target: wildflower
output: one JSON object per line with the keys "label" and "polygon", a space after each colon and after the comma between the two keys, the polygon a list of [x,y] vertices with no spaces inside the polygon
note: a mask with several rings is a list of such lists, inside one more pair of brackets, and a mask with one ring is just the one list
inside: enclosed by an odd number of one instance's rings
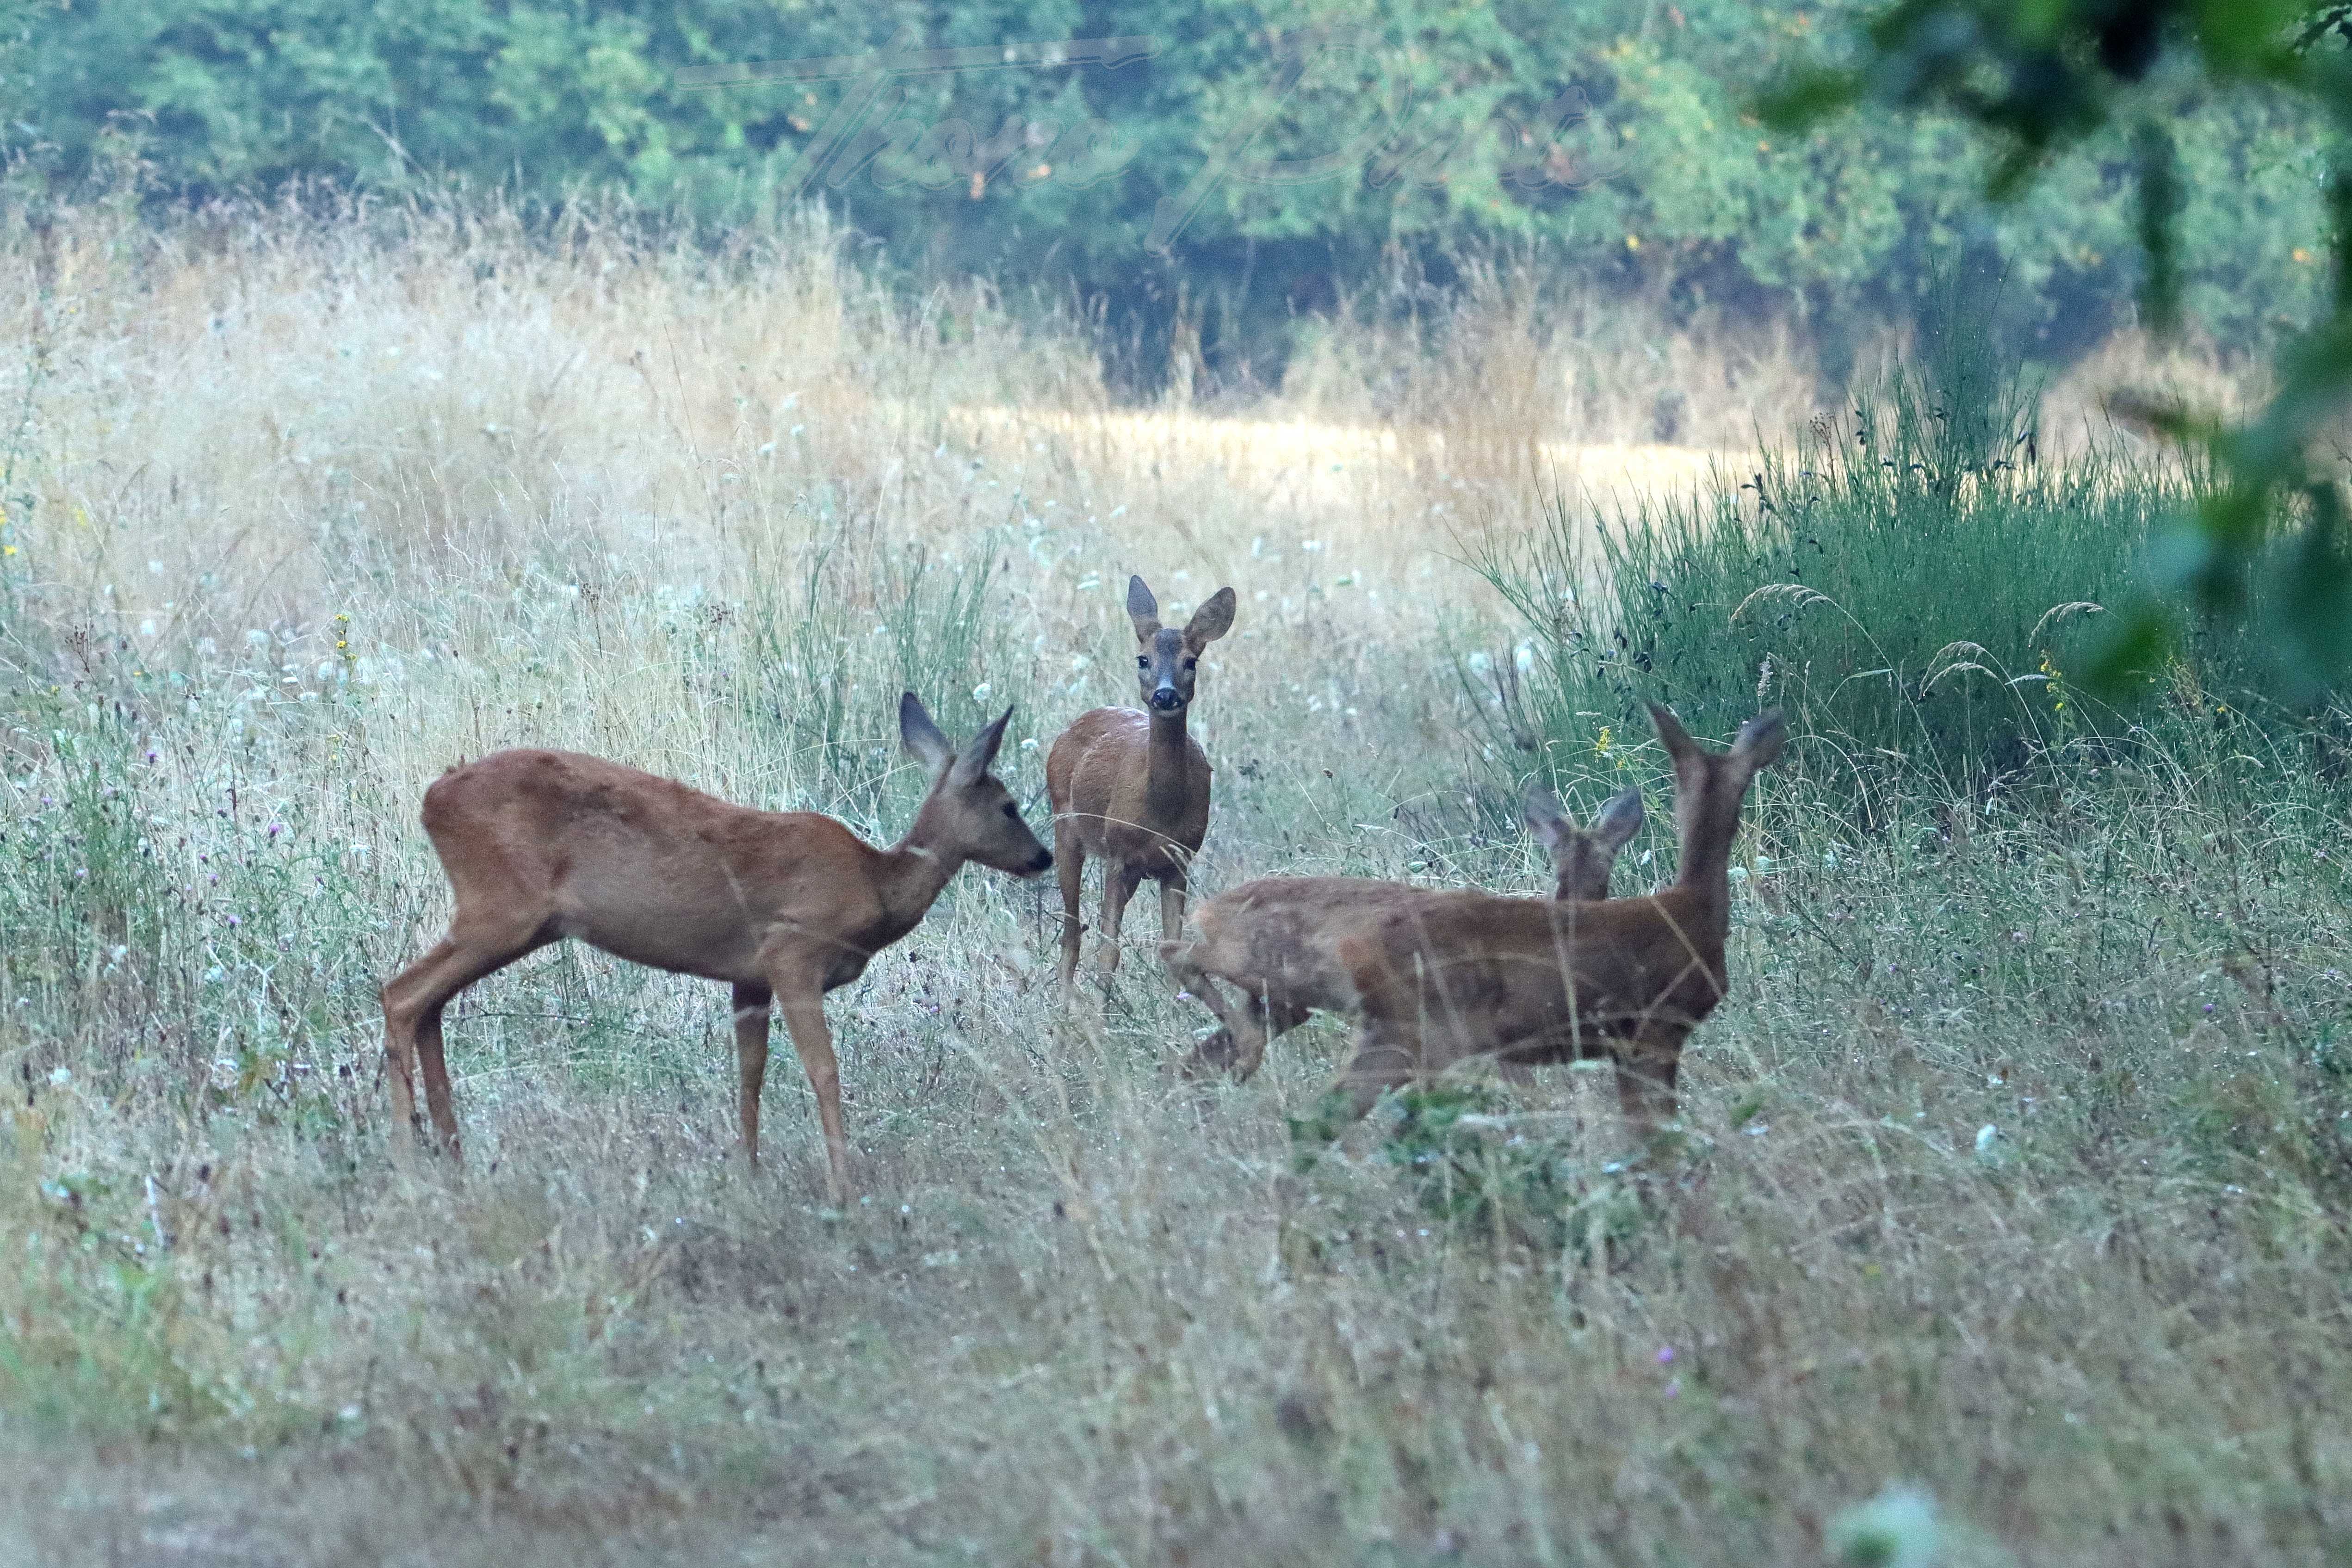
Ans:
{"label": "wildflower", "polygon": [[1604,725],[1599,732],[1595,744],[1595,750],[1601,756],[1607,757],[1611,755],[1613,744],[1612,730],[1609,727]]}
{"label": "wildflower", "polygon": [[1671,1344],[1660,1346],[1654,1356],[1655,1363],[1662,1366],[1670,1364],[1676,1359],[1676,1352]]}

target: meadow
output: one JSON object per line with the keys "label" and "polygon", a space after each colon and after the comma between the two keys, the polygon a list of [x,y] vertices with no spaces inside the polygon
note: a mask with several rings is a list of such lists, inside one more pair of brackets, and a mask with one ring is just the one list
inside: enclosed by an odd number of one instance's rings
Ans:
{"label": "meadow", "polygon": [[[1106,1563],[2322,1563],[2352,1552],[2352,1336],[2345,1317],[2352,1102],[2345,714],[2284,706],[2225,637],[2119,709],[2068,683],[2079,605],[2121,590],[2139,533],[2195,479],[2119,446],[1994,470],[2023,404],[1961,437],[1903,400],[1820,407],[1771,346],[1538,310],[1502,281],[1405,337],[1342,321],[1249,423],[1112,405],[1081,332],[1041,303],[882,279],[816,218],[713,246],[619,214],[530,231],[498,207],[215,208],[157,223],[100,203],[1,232],[0,743],[0,1562],[187,1563],[690,1561]],[[1538,773],[1581,815],[1639,781],[1651,818],[1619,866],[1621,893],[1672,876],[1670,785],[1633,699],[1661,694],[1717,743],[1759,704],[1787,705],[1792,755],[1758,781],[1736,854],[1730,995],[1685,1058],[1682,1145],[1635,1152],[1602,1078],[1561,1068],[1522,1089],[1465,1076],[1399,1099],[1318,1161],[1294,1143],[1347,1042],[1333,1020],[1285,1036],[1248,1085],[1184,1083],[1166,1068],[1211,1022],[1150,962],[1157,911],[1139,900],[1117,983],[1058,1005],[1052,889],[968,868],[922,926],[831,1001],[861,1198],[828,1209],[812,1097],[779,1037],[759,1173],[737,1163],[725,992],[560,946],[469,992],[447,1021],[467,1167],[392,1163],[375,988],[439,934],[449,896],[415,815],[423,787],[455,762],[523,742],[598,752],[753,805],[834,812],[874,839],[903,831],[923,783],[896,745],[897,693],[917,689],[952,737],[1015,704],[1000,772],[1042,830],[1044,748],[1085,707],[1133,700],[1123,588],[1135,571],[1173,618],[1226,583],[1241,600],[1193,710],[1218,792],[1197,888],[1285,870],[1534,890],[1545,876],[1512,803]],[[1891,431],[1919,467],[1854,455]]]}

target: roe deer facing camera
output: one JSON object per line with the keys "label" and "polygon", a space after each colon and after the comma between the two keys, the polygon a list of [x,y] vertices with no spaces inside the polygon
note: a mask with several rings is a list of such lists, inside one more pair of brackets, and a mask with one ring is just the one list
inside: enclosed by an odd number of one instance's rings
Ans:
{"label": "roe deer facing camera", "polygon": [[[1222,1028],[1194,1050],[1187,1068],[1225,1067],[1244,1080],[1259,1068],[1268,1039],[1302,1023],[1312,1010],[1345,1012],[1356,1004],[1354,987],[1334,952],[1339,942],[1406,903],[1446,896],[1442,890],[1365,879],[1275,877],[1253,880],[1208,900],[1192,912],[1196,941],[1162,943],[1162,958],[1178,982],[1219,1017]],[[1640,790],[1631,787],[1608,801],[1589,830],[1577,827],[1549,787],[1531,784],[1523,800],[1522,819],[1551,854],[1556,900],[1605,900],[1614,858],[1644,820]],[[1217,980],[1238,987],[1245,1000],[1238,1009],[1217,989]]]}
{"label": "roe deer facing camera", "polygon": [[1353,1057],[1339,1080],[1349,1115],[1362,1116],[1382,1091],[1479,1054],[1527,1065],[1607,1056],[1615,1066],[1621,1104],[1630,1122],[1647,1132],[1674,1114],[1679,1058],[1689,1032],[1713,1011],[1726,993],[1729,854],[1748,784],[1781,750],[1786,731],[1778,709],[1748,721],[1727,752],[1700,747],[1664,707],[1649,710],[1674,764],[1680,864],[1676,883],[1654,896],[1586,903],[1500,898],[1475,892],[1437,895],[1399,906],[1338,940],[1334,950],[1358,996],[1361,1023]]}
{"label": "roe deer facing camera", "polygon": [[1229,631],[1235,613],[1235,593],[1225,586],[1200,605],[1181,632],[1160,626],[1156,600],[1139,575],[1129,584],[1128,609],[1138,639],[1138,686],[1150,712],[1117,708],[1094,709],[1077,717],[1054,742],[1045,763],[1064,910],[1059,974],[1066,998],[1074,982],[1080,949],[1081,872],[1089,855],[1104,861],[1104,894],[1098,930],[1105,972],[1117,968],[1118,934],[1125,907],[1146,878],[1160,882],[1162,942],[1176,937],[1182,924],[1189,867],[1206,834],[1212,771],[1202,748],[1187,735],[1187,715],[1195,692],[1196,663],[1207,646]]}
{"label": "roe deer facing camera", "polygon": [[414,1137],[415,1068],[421,1063],[432,1128],[454,1157],[461,1151],[444,1057],[442,1010],[464,988],[542,946],[571,936],[630,962],[732,984],[742,1149],[755,1166],[772,999],[778,1004],[819,1104],[833,1201],[845,1201],[850,1189],[836,1059],[823,1008],[824,994],[858,978],[873,956],[911,931],[965,860],[1028,878],[1053,863],[991,771],[1011,710],[957,752],[910,691],[900,698],[899,727],[906,752],[932,771],[931,785],[905,837],[888,850],[870,846],[836,819],[810,812],[774,813],[732,805],[669,780],[578,752],[507,750],[449,772],[425,790],[422,819],[457,897],[447,936],[382,990],[396,1139]]}

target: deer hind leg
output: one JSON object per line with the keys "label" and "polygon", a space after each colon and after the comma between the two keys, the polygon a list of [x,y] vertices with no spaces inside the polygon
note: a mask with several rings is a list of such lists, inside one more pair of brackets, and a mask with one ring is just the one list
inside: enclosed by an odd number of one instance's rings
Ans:
{"label": "deer hind leg", "polygon": [[732,987],[733,1016],[739,1067],[739,1124],[740,1142],[751,1168],[757,1170],[760,1106],[769,1051],[772,989],[762,983],[738,983]]}
{"label": "deer hind leg", "polygon": [[467,920],[461,915],[446,937],[420,960],[383,986],[382,995],[397,1139],[411,1137],[415,1115],[412,1069],[421,1068],[427,1110],[438,1141],[455,1159],[463,1159],[445,1057],[441,1016],[447,1003],[466,987],[554,940],[534,926],[518,935],[512,929],[501,932]]}
{"label": "deer hind leg", "polygon": [[1125,910],[1142,880],[1140,873],[1116,858],[1105,858],[1106,872],[1101,919],[1099,922],[1100,965],[1107,976],[1116,971],[1119,961],[1119,935]]}
{"label": "deer hind leg", "polygon": [[1055,857],[1063,907],[1059,978],[1066,1002],[1073,985],[1079,957],[1083,926],[1080,917],[1083,868],[1086,857],[1084,843],[1067,818],[1057,817],[1055,824]]}

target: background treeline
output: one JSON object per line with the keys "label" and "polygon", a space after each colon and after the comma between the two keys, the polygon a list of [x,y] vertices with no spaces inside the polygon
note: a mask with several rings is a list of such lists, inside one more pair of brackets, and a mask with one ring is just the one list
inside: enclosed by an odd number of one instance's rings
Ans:
{"label": "background treeline", "polygon": [[[793,0],[625,0],[603,5],[403,0],[354,7],[327,0],[19,0],[0,5],[8,39],[0,139],[20,190],[72,187],[127,153],[171,198],[276,188],[302,178],[397,195],[459,180],[553,204],[617,190],[654,208],[725,224],[812,193],[835,204],[905,268],[982,273],[1071,292],[1097,313],[1129,374],[1152,384],[1197,331],[1201,363],[1227,385],[1265,385],[1280,375],[1297,320],[1361,293],[1399,261],[1442,286],[1465,251],[1503,244],[1540,249],[1560,273],[1661,306],[1799,321],[1835,385],[1867,337],[1908,319],[1942,277],[2001,277],[2005,346],[2025,358],[2063,363],[2125,321],[2139,273],[2127,145],[2063,163],[2011,207],[1983,207],[1984,149],[1949,121],[1865,114],[1793,139],[1774,136],[1744,110],[1782,67],[1836,57],[1861,8],[1849,0],[1787,6],[1708,0],[1439,5],[1433,0],[1215,0],[826,5]],[[2180,253],[2190,322],[2221,349],[2257,349],[2313,313],[2326,283],[2320,120],[2275,98],[2216,90],[2185,72],[2169,92],[2183,162]],[[1040,46],[1009,66],[702,86],[680,83],[679,68],[1010,44]],[[1118,37],[1154,40],[1129,58],[1070,60],[1045,45]]]}

